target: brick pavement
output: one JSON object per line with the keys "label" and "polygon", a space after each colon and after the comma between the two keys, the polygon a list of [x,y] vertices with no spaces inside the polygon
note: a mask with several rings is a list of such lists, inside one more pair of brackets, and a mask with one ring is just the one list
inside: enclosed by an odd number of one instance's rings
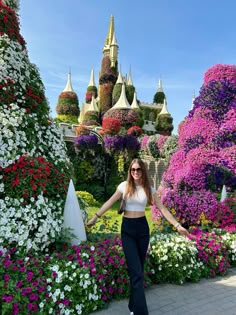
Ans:
{"label": "brick pavement", "polygon": [[[203,279],[198,283],[187,283],[183,285],[164,284],[154,285],[146,289],[146,295],[149,311],[149,315],[210,315],[236,315],[236,268],[232,268],[226,276],[213,278],[214,279]],[[124,300],[111,302],[106,309],[92,313],[92,315],[129,315],[129,311],[127,305],[128,303],[126,299]]]}

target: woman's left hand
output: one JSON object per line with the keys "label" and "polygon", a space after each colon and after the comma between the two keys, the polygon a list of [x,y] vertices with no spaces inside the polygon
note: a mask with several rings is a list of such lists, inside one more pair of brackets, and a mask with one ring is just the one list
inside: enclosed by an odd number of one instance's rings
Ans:
{"label": "woman's left hand", "polygon": [[189,236],[190,235],[188,231],[183,227],[180,225],[177,229],[178,233],[184,236]]}

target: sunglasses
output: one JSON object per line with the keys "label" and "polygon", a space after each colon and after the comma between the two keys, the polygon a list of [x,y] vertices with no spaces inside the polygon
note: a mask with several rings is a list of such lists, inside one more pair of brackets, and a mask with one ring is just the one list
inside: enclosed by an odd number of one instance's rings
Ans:
{"label": "sunglasses", "polygon": [[131,172],[135,173],[133,172],[137,171],[138,173],[142,171],[142,169],[140,168],[131,168]]}

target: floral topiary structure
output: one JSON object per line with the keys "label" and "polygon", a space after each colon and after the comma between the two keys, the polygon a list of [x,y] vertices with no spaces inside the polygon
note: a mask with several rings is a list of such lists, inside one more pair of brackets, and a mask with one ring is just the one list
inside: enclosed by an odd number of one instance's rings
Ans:
{"label": "floral topiary structure", "polygon": [[[0,34],[0,58],[1,62],[0,75],[0,126],[0,207],[1,211],[0,220],[0,246],[13,246],[27,250],[44,250],[53,242],[62,229],[64,204],[69,181],[69,166],[65,146],[62,136],[56,126],[49,120],[49,108],[44,93],[44,87],[36,66],[30,63],[24,41],[19,32],[19,22],[16,13],[0,0],[0,23],[3,27]],[[7,1],[12,4],[12,8],[17,8],[17,1]]]}
{"label": "floral topiary structure", "polygon": [[162,201],[170,208],[174,208],[178,217],[184,222],[189,225],[199,223],[202,214],[208,221],[221,223],[218,218],[223,216],[219,211],[223,211],[219,200],[219,196],[223,185],[226,185],[228,192],[236,190],[236,163],[235,159],[236,145],[236,88],[235,84],[236,76],[235,66],[227,65],[216,65],[208,70],[204,77],[204,85],[201,87],[199,96],[195,98],[194,106],[179,128],[178,150],[171,156],[169,168],[164,174],[162,184]]}

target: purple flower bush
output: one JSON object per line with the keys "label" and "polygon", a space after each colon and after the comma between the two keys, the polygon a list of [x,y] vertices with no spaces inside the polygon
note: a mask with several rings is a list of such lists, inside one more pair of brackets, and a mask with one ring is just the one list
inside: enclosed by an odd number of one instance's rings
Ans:
{"label": "purple flower bush", "polygon": [[[209,75],[210,71],[207,75],[204,84],[200,90],[199,96],[195,99],[193,108],[185,119],[181,123],[179,129],[178,150],[171,156],[169,167],[165,172],[162,179],[162,198],[164,203],[170,208],[175,209],[177,217],[187,224],[198,224],[201,214],[204,214],[207,219],[213,222],[217,220],[219,213],[227,210],[223,207],[219,207],[219,195],[223,185],[226,185],[228,191],[234,191],[236,187],[236,93],[236,87],[235,83],[236,75],[235,66],[220,67],[219,64],[216,68],[220,71],[220,75]],[[226,78],[229,71],[231,74],[229,80]],[[232,220],[236,220],[235,216]]]}
{"label": "purple flower bush", "polygon": [[82,134],[74,140],[74,143],[77,149],[81,150],[90,149],[96,150],[96,149],[98,146],[98,139],[96,135],[90,135]]}
{"label": "purple flower bush", "polygon": [[140,148],[140,143],[137,138],[136,136],[132,135],[125,135],[124,138],[124,145],[125,149],[129,152],[138,152]]}
{"label": "purple flower bush", "polygon": [[108,152],[119,153],[126,150],[129,152],[138,152],[140,148],[140,144],[137,138],[138,137],[136,137],[132,135],[118,135],[114,136],[108,136],[104,137],[104,144],[105,148]]}
{"label": "purple flower bush", "polygon": [[124,137],[123,137],[120,135],[116,135],[114,136],[105,136],[104,139],[104,144],[105,150],[107,150],[109,152],[119,152],[124,150],[124,145],[125,147],[124,141]]}

